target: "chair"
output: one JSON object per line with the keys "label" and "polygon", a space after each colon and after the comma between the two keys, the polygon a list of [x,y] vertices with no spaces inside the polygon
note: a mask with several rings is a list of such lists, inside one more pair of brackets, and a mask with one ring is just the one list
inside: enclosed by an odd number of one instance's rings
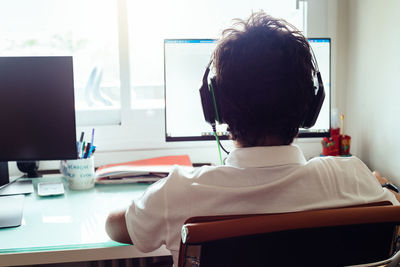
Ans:
{"label": "chair", "polygon": [[187,220],[182,228],[182,240],[179,255],[179,267],[240,266],[343,266],[351,265],[358,266],[396,266],[400,260],[397,243],[398,226],[400,222],[400,206],[381,206],[389,202],[368,206],[364,206],[274,214],[223,216],[194,217]]}

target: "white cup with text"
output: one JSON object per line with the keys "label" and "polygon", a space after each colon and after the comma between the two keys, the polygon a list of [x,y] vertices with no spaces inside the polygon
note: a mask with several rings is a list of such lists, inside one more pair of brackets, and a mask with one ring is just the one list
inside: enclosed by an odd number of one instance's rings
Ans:
{"label": "white cup with text", "polygon": [[61,161],[61,171],[63,175],[67,178],[68,184],[70,189],[75,190],[83,190],[93,188],[95,184],[95,180],[94,176],[95,174],[94,165],[94,161],[93,157],[89,157],[91,158],[87,158],[72,160]]}

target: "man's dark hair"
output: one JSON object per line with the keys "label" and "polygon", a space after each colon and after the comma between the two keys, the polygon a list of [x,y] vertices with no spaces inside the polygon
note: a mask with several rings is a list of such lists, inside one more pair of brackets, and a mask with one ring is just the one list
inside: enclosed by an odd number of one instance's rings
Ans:
{"label": "man's dark hair", "polygon": [[314,94],[313,77],[314,70],[309,43],[299,30],[284,20],[274,18],[262,12],[252,14],[247,21],[236,19],[233,27],[223,31],[222,37],[214,53],[214,63],[216,74],[216,97],[224,120],[227,124],[233,140],[237,140],[242,147],[265,145],[286,145],[291,143],[297,134],[308,107]]}

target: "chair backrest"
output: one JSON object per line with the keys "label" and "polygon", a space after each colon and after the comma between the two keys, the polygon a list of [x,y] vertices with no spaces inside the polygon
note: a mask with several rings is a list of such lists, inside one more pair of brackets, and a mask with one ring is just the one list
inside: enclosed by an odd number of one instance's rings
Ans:
{"label": "chair backrest", "polygon": [[[220,216],[190,218],[182,228],[182,239],[179,258],[179,266],[219,266],[332,266],[340,266],[393,261],[392,257],[398,249],[396,245],[398,228],[400,221],[400,206],[366,206],[346,208],[309,211],[275,214]],[[365,266],[376,266],[374,265],[361,265]]]}

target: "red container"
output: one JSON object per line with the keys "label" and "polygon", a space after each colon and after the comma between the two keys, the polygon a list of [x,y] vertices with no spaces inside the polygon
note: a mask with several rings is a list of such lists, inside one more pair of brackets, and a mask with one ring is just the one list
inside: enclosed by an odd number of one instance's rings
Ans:
{"label": "red container", "polygon": [[340,134],[340,128],[331,128],[331,136],[341,135]]}
{"label": "red container", "polygon": [[327,156],[338,156],[339,154],[339,147],[340,139],[339,135],[334,135],[329,138],[323,138],[321,142],[322,144],[322,155]]}
{"label": "red container", "polygon": [[345,156],[350,155],[350,151],[351,137],[347,135],[342,135],[340,139],[340,155],[344,155]]}

